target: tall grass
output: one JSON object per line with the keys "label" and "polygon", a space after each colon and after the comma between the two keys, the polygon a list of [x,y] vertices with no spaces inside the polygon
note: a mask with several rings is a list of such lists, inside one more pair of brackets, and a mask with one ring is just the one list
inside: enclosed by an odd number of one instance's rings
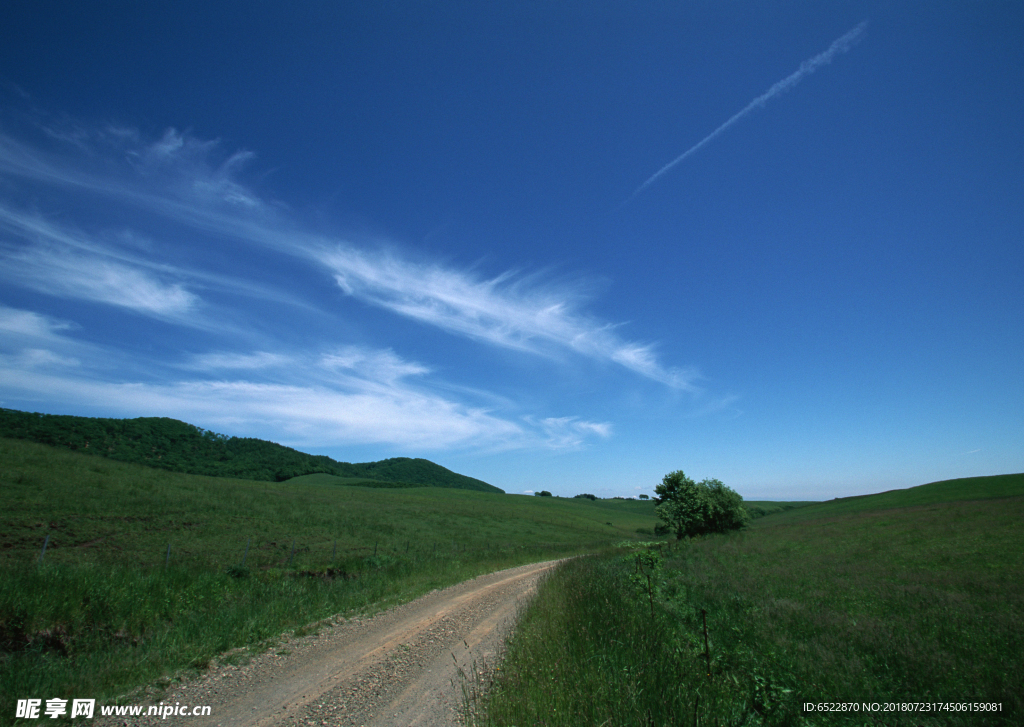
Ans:
{"label": "tall grass", "polygon": [[13,699],[29,697],[93,697],[109,701],[128,688],[174,675],[182,669],[203,669],[217,656],[236,648],[259,644],[284,632],[302,628],[335,615],[374,609],[503,565],[522,561],[523,555],[485,563],[480,559],[459,560],[449,555],[416,563],[372,555],[359,570],[326,569],[318,571],[232,569],[231,574],[221,570],[173,567],[168,570],[109,564],[51,564],[5,568],[0,596],[0,648],[0,695],[13,716]]}
{"label": "tall grass", "polygon": [[[641,593],[630,585],[631,566],[615,555],[568,561],[542,583],[537,596],[510,642],[507,654],[474,721],[483,725],[620,725],[757,724],[762,715],[774,715],[791,692],[765,676],[761,665],[754,664],[745,672],[737,671],[724,680],[718,672],[712,680],[707,675],[700,611],[689,604],[677,603],[671,615],[662,603],[652,621]],[[720,673],[720,661],[712,667]]]}
{"label": "tall grass", "polygon": [[[180,474],[106,460],[21,441],[0,439],[0,478],[5,512],[0,533],[0,563],[25,563],[38,555],[48,534],[47,562],[126,562],[163,567],[168,543],[172,564],[223,567],[239,562],[251,537],[250,564],[259,567],[326,563],[335,553],[356,559],[377,553],[459,551],[470,557],[497,549],[540,548],[551,553],[602,544],[634,534],[637,528],[656,524],[652,503],[536,498],[441,488],[377,489],[319,484],[271,483]],[[291,545],[294,540],[298,549],[292,560]]]}
{"label": "tall grass", "polygon": [[[1023,533],[1024,496],[971,502],[953,502],[767,527],[734,534],[681,543],[667,556],[653,621],[644,595],[630,582],[631,564],[620,555],[575,560],[561,567],[543,585],[515,635],[488,700],[475,717],[488,725],[846,725],[1017,725],[1024,717],[1023,681],[1024,564],[1019,556]],[[999,702],[1002,711],[991,713],[935,712],[805,713],[803,703]],[[703,632],[704,611],[709,635],[711,676],[707,677]]]}
{"label": "tall grass", "polygon": [[[373,611],[489,571],[602,547],[654,524],[653,506],[636,502],[594,503],[589,501],[522,497],[441,488],[387,489],[257,482],[186,475],[94,458],[31,443],[0,439],[0,478],[5,507],[0,526],[0,726],[12,722],[16,698],[95,698],[105,704],[135,688],[197,668],[238,647],[267,645],[275,636],[334,616]],[[49,535],[48,547],[40,563],[41,548]]]}

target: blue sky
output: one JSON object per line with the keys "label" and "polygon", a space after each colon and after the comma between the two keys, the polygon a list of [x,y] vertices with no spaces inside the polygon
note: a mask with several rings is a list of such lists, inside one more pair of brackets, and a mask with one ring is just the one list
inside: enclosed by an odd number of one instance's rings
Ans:
{"label": "blue sky", "polygon": [[512,492],[648,494],[670,469],[719,479],[751,499],[828,499],[956,477],[1024,471],[1024,7],[1017,3],[420,3],[64,3],[15,1],[0,9],[0,407],[110,417],[170,416],[230,435],[261,437],[350,462],[419,455]]}

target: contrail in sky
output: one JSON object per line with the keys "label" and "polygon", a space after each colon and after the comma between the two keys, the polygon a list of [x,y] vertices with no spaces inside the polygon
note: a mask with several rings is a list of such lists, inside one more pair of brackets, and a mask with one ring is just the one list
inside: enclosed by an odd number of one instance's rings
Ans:
{"label": "contrail in sky", "polygon": [[698,143],[660,169],[635,190],[623,204],[627,204],[655,181],[675,166],[703,147],[720,134],[757,108],[763,106],[772,98],[794,87],[806,76],[812,73],[821,66],[830,63],[836,56],[849,50],[865,29],[868,23],[864,21],[832,43],[826,51],[802,63],[796,72],[775,84]]}

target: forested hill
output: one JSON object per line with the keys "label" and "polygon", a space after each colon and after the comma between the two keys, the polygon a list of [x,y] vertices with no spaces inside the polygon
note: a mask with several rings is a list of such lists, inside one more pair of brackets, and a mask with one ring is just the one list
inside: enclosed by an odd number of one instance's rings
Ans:
{"label": "forested hill", "polygon": [[361,478],[414,485],[498,492],[503,491],[482,481],[456,473],[425,459],[395,458],[369,463],[343,463],[322,455],[311,455],[265,440],[224,436],[171,418],[111,419],[32,413],[0,408],[0,437],[22,439],[133,463],[184,473],[268,481],[282,481],[301,475],[324,473],[351,478]]}

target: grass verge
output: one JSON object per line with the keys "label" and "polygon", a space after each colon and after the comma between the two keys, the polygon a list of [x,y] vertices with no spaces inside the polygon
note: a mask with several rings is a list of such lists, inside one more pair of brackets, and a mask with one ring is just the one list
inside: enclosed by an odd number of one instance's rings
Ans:
{"label": "grass verge", "polygon": [[[507,655],[484,702],[476,706],[475,722],[490,725],[885,725],[1017,725],[1024,717],[1023,681],[1024,564],[1018,554],[1024,531],[1024,496],[973,501],[950,501],[872,512],[867,510],[769,527],[773,515],[747,531],[681,543],[666,553],[653,587],[654,618],[635,558],[616,555],[577,559],[562,566],[544,582],[509,645]],[[804,712],[804,703],[857,703],[857,712]],[[883,711],[886,704],[930,703],[932,712]],[[1000,704],[998,712],[959,711],[961,704]],[[705,612],[710,650],[710,678],[702,630]]]}

